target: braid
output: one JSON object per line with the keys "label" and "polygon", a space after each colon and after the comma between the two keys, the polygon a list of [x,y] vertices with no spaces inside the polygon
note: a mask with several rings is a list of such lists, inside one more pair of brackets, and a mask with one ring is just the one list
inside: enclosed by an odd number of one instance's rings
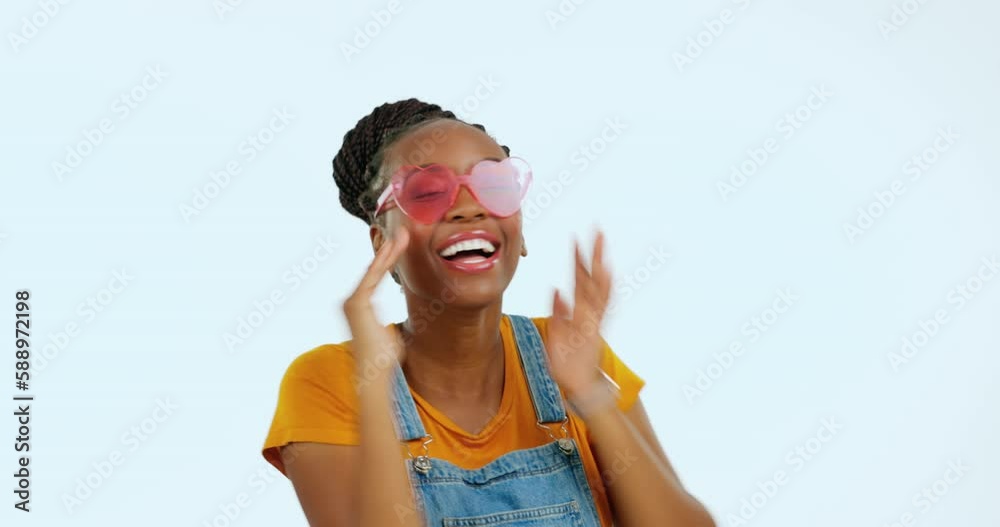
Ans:
{"label": "braid", "polygon": [[[346,133],[340,150],[333,159],[333,177],[339,190],[339,201],[345,210],[366,223],[370,222],[378,197],[388,182],[377,181],[387,147],[406,133],[430,121],[441,119],[450,119],[462,122],[453,112],[444,110],[437,105],[411,98],[391,103],[385,103],[377,107],[368,115],[360,119],[352,130]],[[479,124],[470,125],[485,132],[485,128]],[[508,147],[502,146],[503,150],[509,155]]]}

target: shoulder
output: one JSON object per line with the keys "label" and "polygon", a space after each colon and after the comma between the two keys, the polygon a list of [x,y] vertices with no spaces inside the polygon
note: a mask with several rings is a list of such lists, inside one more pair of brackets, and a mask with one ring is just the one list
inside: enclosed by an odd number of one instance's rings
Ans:
{"label": "shoulder", "polygon": [[[644,379],[633,370],[628,365],[612,348],[610,344],[604,339],[603,335],[599,335],[601,345],[599,363],[600,368],[618,387],[621,391],[622,397],[619,407],[624,411],[630,409],[638,399],[639,393],[646,384]],[[552,316],[542,316],[540,317],[529,317],[538,329],[543,342],[547,342],[547,328]]]}
{"label": "shoulder", "polygon": [[280,448],[294,442],[313,442],[344,445],[357,445],[359,440],[357,429],[357,413],[358,403],[354,380],[354,360],[348,343],[340,343],[319,345],[298,355],[287,368],[281,381],[275,410],[262,452],[266,460],[284,473],[284,464],[279,454]]}
{"label": "shoulder", "polygon": [[323,379],[330,380],[345,378],[354,371],[355,362],[349,341],[322,344],[303,352],[293,359],[285,371],[283,383],[292,382],[300,380]]}
{"label": "shoulder", "polygon": [[[612,349],[608,342],[604,339],[603,335],[599,335],[601,347],[600,352],[601,356],[600,360],[602,369],[609,373],[619,368],[623,363],[621,359]],[[548,325],[552,316],[538,316],[536,317],[528,317],[534,324],[538,330],[543,342],[547,342],[547,331]]]}
{"label": "shoulder", "polygon": [[288,367],[281,381],[275,418],[275,427],[306,433],[310,435],[318,429],[340,429],[352,427],[357,416],[358,402],[355,362],[349,346],[342,342],[317,346],[297,356]]}

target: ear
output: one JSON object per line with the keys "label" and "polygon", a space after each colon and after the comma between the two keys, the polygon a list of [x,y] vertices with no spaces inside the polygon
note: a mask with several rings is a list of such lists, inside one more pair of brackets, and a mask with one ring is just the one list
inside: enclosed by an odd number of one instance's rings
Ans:
{"label": "ear", "polygon": [[[383,227],[376,223],[371,225],[369,233],[372,244],[373,250],[376,254],[386,239]],[[390,275],[397,284],[401,283],[394,266],[390,271]]]}
{"label": "ear", "polygon": [[377,252],[384,242],[385,240],[385,236],[383,230],[381,226],[373,223],[370,227],[370,231],[369,233],[373,248],[373,252]]}

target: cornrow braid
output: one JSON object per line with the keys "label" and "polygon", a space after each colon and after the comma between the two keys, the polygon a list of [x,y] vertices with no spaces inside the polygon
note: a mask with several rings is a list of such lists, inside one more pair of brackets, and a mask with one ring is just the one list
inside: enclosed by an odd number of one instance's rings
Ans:
{"label": "cornrow braid", "polygon": [[[450,119],[464,123],[453,112],[444,110],[438,105],[427,103],[414,98],[386,103],[377,107],[368,115],[360,119],[354,127],[344,135],[342,146],[332,161],[334,179],[339,191],[339,201],[347,212],[369,224],[379,196],[389,181],[382,181],[381,167],[385,153],[391,144],[410,131],[433,120]],[[485,133],[485,128],[480,124],[469,124]],[[509,147],[501,145],[505,153],[509,156]]]}

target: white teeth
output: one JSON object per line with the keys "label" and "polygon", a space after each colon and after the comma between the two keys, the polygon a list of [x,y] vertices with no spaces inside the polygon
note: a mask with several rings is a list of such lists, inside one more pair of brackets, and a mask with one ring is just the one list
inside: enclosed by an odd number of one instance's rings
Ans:
{"label": "white teeth", "polygon": [[488,254],[492,254],[495,250],[495,247],[488,241],[476,238],[461,241],[451,245],[442,250],[439,254],[443,257],[449,257],[461,251],[475,250],[478,249],[483,251]]}

